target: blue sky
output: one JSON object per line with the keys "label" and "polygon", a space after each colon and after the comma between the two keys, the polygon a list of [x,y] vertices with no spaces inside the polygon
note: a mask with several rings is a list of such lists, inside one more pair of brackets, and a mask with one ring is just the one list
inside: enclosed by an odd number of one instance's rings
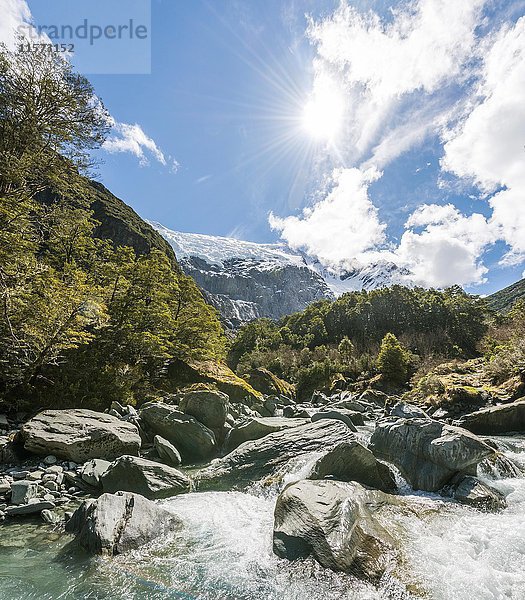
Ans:
{"label": "blue sky", "polygon": [[[391,260],[411,270],[417,283],[440,286],[458,283],[477,293],[489,293],[520,278],[525,266],[525,18],[525,4],[520,0],[415,0],[411,2],[304,0],[152,0],[151,5],[151,74],[87,74],[116,123],[107,148],[99,153],[98,179],[143,216],[176,230],[233,236],[254,241],[283,240],[310,253],[332,268],[343,268],[348,261]],[[30,0],[26,3],[36,24],[51,17],[50,2]],[[12,7],[25,5],[24,0],[2,0]]]}

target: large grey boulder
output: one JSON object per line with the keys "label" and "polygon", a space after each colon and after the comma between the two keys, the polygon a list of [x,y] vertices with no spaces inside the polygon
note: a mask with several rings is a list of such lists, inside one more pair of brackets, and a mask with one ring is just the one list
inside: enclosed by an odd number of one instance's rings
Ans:
{"label": "large grey boulder", "polygon": [[323,419],[315,423],[310,423],[272,433],[260,439],[246,442],[221,459],[216,460],[207,468],[200,471],[193,480],[201,487],[208,487],[218,482],[222,484],[229,482],[246,483],[250,481],[261,479],[277,471],[292,459],[310,453],[329,450],[341,442],[355,440],[354,434],[342,421],[336,420]]}
{"label": "large grey boulder", "polygon": [[392,407],[389,414],[393,417],[404,418],[429,418],[429,415],[422,409],[417,406],[401,401],[399,401]]}
{"label": "large grey boulder", "polygon": [[179,405],[180,410],[186,414],[193,416],[201,423],[213,431],[217,439],[221,439],[229,407],[229,398],[224,392],[209,390],[198,390],[185,393],[181,398]]}
{"label": "large grey boulder", "polygon": [[336,410],[330,409],[332,410],[323,410],[316,413],[312,415],[311,420],[313,423],[322,419],[330,419],[339,420],[346,424],[352,431],[356,432],[357,430],[350,416],[346,413],[345,409],[340,409]]}
{"label": "large grey boulder", "polygon": [[461,503],[485,511],[495,511],[506,508],[507,504],[503,494],[491,486],[477,478],[478,477],[458,475],[451,482],[444,490],[444,494],[452,497]]}
{"label": "large grey boulder", "polygon": [[273,550],[279,557],[293,560],[311,555],[325,568],[344,572],[376,583],[394,563],[396,555],[393,540],[380,521],[380,513],[386,511],[387,504],[400,503],[395,497],[379,492],[365,489],[357,483],[347,483],[331,481],[312,481],[302,480],[287,487],[279,496],[276,504],[274,516]]}
{"label": "large grey boulder", "polygon": [[124,454],[137,455],[141,444],[141,440],[136,426],[107,414],[84,409],[69,409],[67,410],[47,410],[40,413],[24,424],[21,430],[21,436],[26,450],[44,456],[53,455],[62,459],[80,463],[84,462],[93,458],[112,460]]}
{"label": "large grey boulder", "polygon": [[18,481],[14,481],[11,485],[11,504],[17,505],[26,504],[31,500],[44,494],[45,491],[38,483],[27,480],[20,480]]}
{"label": "large grey boulder", "polygon": [[395,492],[397,488],[392,471],[384,464],[377,460],[371,451],[356,440],[339,443],[315,462],[309,475],[308,479],[322,479],[329,477],[341,481],[354,481],[372,488],[381,490],[385,492]]}
{"label": "large grey boulder", "polygon": [[217,445],[215,436],[212,430],[205,426],[192,416],[184,413],[175,407],[159,402],[153,402],[144,405],[140,412],[141,419],[154,434],[161,436],[176,446],[180,452],[185,463],[193,461],[206,461],[217,454]]}
{"label": "large grey boulder", "polygon": [[377,423],[376,428],[371,438],[370,449],[378,457],[393,463],[401,472],[413,488],[417,490],[436,491],[440,489],[459,473],[466,474],[476,474],[477,463],[496,452],[479,438],[466,430],[429,419],[411,419],[387,420]]}
{"label": "large grey boulder", "polygon": [[127,492],[119,492],[115,494],[104,494],[96,500],[85,501],[75,512],[66,525],[66,531],[75,534],[77,542],[86,550],[92,554],[116,555],[128,551],[136,549],[181,526],[180,520],[174,515],[141,495]]}
{"label": "large grey boulder", "polygon": [[477,434],[492,435],[514,432],[525,432],[525,398],[521,400],[507,404],[482,409],[464,416],[453,423],[456,425],[462,427]]}
{"label": "large grey boulder", "polygon": [[253,417],[245,420],[233,428],[229,433],[225,443],[226,450],[231,451],[246,441],[255,440],[259,439],[271,433],[304,425],[309,422],[309,419],[304,419],[277,417]]}
{"label": "large grey boulder", "polygon": [[179,466],[182,462],[181,456],[176,447],[167,440],[157,434],[154,438],[153,442],[155,450],[161,461],[166,463],[172,466]]}
{"label": "large grey boulder", "polygon": [[8,506],[5,510],[5,514],[8,516],[33,515],[49,509],[55,508],[55,503],[50,501],[43,500],[38,498],[33,498],[29,503],[20,505]]}
{"label": "large grey boulder", "polygon": [[123,456],[112,462],[100,478],[103,491],[109,493],[114,493],[118,491],[127,491],[137,493],[151,499],[165,498],[189,491],[190,487],[190,481],[188,477],[173,467],[145,459],[131,456]]}

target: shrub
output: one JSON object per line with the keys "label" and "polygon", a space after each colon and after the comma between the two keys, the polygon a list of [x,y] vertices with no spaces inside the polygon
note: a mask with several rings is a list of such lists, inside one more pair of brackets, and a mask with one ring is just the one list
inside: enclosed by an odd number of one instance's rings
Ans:
{"label": "shrub", "polygon": [[382,340],[380,350],[377,358],[376,365],[378,370],[387,382],[398,384],[403,384],[407,382],[409,373],[410,359],[410,354],[400,343],[394,334],[388,332]]}

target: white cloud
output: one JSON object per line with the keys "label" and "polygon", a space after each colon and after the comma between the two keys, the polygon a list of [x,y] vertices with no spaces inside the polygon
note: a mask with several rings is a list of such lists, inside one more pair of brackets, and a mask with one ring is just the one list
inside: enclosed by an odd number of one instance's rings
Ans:
{"label": "white cloud", "polygon": [[483,283],[487,269],[480,260],[480,255],[495,239],[493,227],[481,214],[475,213],[469,216],[461,214],[457,208],[450,204],[444,206],[432,204],[419,207],[407,220],[405,226],[406,230],[395,253],[395,262],[409,269],[412,274],[411,280],[420,285],[435,287],[444,287],[456,284],[468,284]]}
{"label": "white cloud", "polygon": [[[439,287],[483,283],[488,270],[482,261],[486,250],[499,240],[504,240],[510,249],[501,262],[514,265],[525,260],[525,17],[502,27],[496,19],[491,23],[483,14],[485,0],[418,0],[397,4],[388,23],[373,12],[360,13],[345,0],[332,16],[310,24],[308,33],[318,52],[314,62],[314,89],[328,79],[345,91],[345,123],[337,148],[345,166],[361,164],[359,168],[346,168],[340,172],[353,174],[351,184],[340,185],[336,179],[332,192],[299,217],[277,218],[271,215],[270,222],[293,247],[302,247],[329,266],[340,265],[355,258],[365,264],[385,258],[411,270],[413,281],[422,285]],[[459,177],[455,186],[475,183],[482,192],[483,209],[466,215],[451,203],[422,205],[406,220],[404,233],[397,245],[385,243],[385,225],[379,221],[378,212],[368,194],[369,180],[362,174],[383,168],[403,153],[421,143],[429,134],[441,136],[445,148],[441,168]],[[349,212],[349,197],[360,208]]]}
{"label": "white cloud", "polygon": [[442,162],[442,167],[460,177],[470,178],[486,193],[498,192],[488,199],[492,211],[491,224],[497,231],[497,236],[509,245],[510,250],[503,262],[516,263],[525,259],[525,17],[521,17],[513,27],[507,27],[502,30],[487,54],[483,67],[483,78],[478,91],[478,103],[455,131],[450,132],[444,148],[445,152]]}
{"label": "white cloud", "polygon": [[31,19],[31,12],[25,0],[2,0],[2,16],[0,20],[0,42],[5,43],[8,48],[13,49],[16,41],[16,37],[19,26],[29,23]]}
{"label": "white cloud", "polygon": [[164,166],[170,165],[172,172],[176,173],[180,167],[180,163],[171,157],[166,157],[154,140],[145,133],[140,125],[136,124],[132,124],[120,123],[113,120],[112,126],[114,134],[107,139],[102,146],[107,152],[112,153],[129,152],[138,158],[141,166],[145,166],[149,164],[149,158],[152,157],[157,161]]}
{"label": "white cloud", "polygon": [[281,233],[281,237],[293,248],[302,248],[309,254],[316,257],[324,264],[334,267],[344,267],[345,263],[382,244],[385,239],[385,225],[380,222],[377,210],[369,199],[368,192],[368,185],[381,175],[377,170],[371,169],[364,172],[356,168],[334,170],[332,177],[332,188],[325,198],[316,203],[313,207],[305,209],[300,217],[292,216],[280,219],[271,213],[269,219],[271,227]]}
{"label": "white cloud", "polygon": [[[378,146],[382,160],[381,165],[424,137],[438,123],[440,111],[437,103],[433,110],[419,108],[421,96],[427,106],[429,96],[442,90],[449,82],[465,78],[470,72],[465,66],[475,54],[476,40],[475,32],[485,0],[470,0],[464,3],[453,0],[421,0],[403,3],[392,11],[392,19],[388,24],[373,12],[360,13],[345,0],[331,17],[310,24],[308,33],[317,50],[317,56],[314,62],[314,91],[327,77],[337,80],[346,93],[347,101],[346,130],[344,135],[347,153],[354,158],[364,156],[373,146]],[[403,142],[399,148],[400,137],[397,133],[398,127],[403,133]],[[403,131],[407,125],[413,126],[411,132]]]}

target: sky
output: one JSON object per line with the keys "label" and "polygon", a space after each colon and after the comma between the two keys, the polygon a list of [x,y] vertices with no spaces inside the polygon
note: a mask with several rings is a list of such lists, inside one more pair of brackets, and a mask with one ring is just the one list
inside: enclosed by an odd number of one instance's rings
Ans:
{"label": "sky", "polygon": [[[338,271],[352,264],[391,261],[409,270],[411,283],[437,287],[460,284],[473,293],[488,294],[521,278],[525,267],[525,0],[337,0],[137,0],[96,2],[79,0],[74,6],[88,5],[109,23],[136,13],[148,23],[148,41],[126,47],[126,63],[119,65],[115,45],[93,44],[89,62],[71,56],[91,82],[113,118],[110,136],[98,154],[97,178],[145,218],[179,231],[231,236],[258,242],[284,241]],[[37,25],[58,22],[60,0],[1,0],[0,40],[8,42],[14,26],[25,21]]]}

